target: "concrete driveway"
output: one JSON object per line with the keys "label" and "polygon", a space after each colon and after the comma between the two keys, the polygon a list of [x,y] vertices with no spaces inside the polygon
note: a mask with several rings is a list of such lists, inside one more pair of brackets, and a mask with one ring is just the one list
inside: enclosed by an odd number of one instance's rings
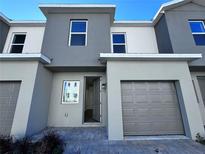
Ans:
{"label": "concrete driveway", "polygon": [[205,154],[205,146],[192,141],[193,140],[184,139],[182,140],[163,140],[143,141],[73,141],[67,142],[67,144],[65,150],[65,154]]}
{"label": "concrete driveway", "polygon": [[[149,140],[136,140],[112,141],[108,141],[107,136],[106,129],[102,127],[94,127],[90,128],[52,128],[52,130],[56,131],[66,143],[64,154],[69,154],[205,154],[205,146],[195,142],[189,139],[171,139]],[[47,129],[50,130],[51,128]]]}

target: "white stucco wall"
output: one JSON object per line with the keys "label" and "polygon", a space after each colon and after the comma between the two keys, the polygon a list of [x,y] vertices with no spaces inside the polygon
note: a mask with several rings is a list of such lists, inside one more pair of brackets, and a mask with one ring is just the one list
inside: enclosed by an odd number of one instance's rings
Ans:
{"label": "white stucco wall", "polygon": [[26,33],[26,37],[25,42],[23,49],[23,53],[40,53],[41,51],[42,44],[43,40],[44,31],[45,27],[10,27],[10,28],[6,41],[3,51],[3,53],[9,53],[10,47],[12,40],[13,34],[16,33]]}
{"label": "white stucco wall", "polygon": [[121,32],[126,33],[127,51],[127,53],[158,53],[158,49],[157,44],[155,32],[153,27],[111,27],[111,32]]}
{"label": "white stucco wall", "polygon": [[[55,73],[53,74],[53,78],[49,108],[48,121],[48,126],[53,127],[78,127],[99,126],[105,126],[106,124],[107,115],[106,90],[104,89],[101,90],[102,106],[102,110],[101,108],[102,114],[102,120],[101,124],[98,125],[94,124],[83,124],[83,116],[84,111],[83,109],[84,105],[85,76],[98,76],[102,77],[102,83],[105,83],[106,81],[105,77],[105,73],[100,73],[95,72],[91,73],[85,72],[63,72],[61,73]],[[62,95],[63,81],[66,80],[76,80],[80,81],[80,85],[79,102],[78,104],[62,104]],[[68,114],[68,116],[64,115]]]}
{"label": "white stucco wall", "polygon": [[195,91],[198,99],[198,103],[200,110],[201,115],[203,120],[203,124],[205,125],[205,106],[204,104],[205,102],[203,102],[203,98],[201,93],[199,83],[197,79],[197,77],[202,76],[204,76],[205,78],[205,72],[191,72],[193,82],[195,87]]}
{"label": "white stucco wall", "polygon": [[134,61],[107,61],[107,74],[108,108],[108,135],[110,140],[123,140],[123,129],[121,95],[121,86],[120,81],[123,80],[137,81],[148,80],[155,81],[153,80],[161,81],[165,80],[176,81],[179,83],[179,88],[181,92],[180,101],[183,107],[181,109],[185,130],[186,136],[191,137],[189,138],[195,139],[197,132],[204,136],[204,131],[203,122],[201,117],[199,108],[192,81],[187,62],[183,61],[182,62],[178,61]]}

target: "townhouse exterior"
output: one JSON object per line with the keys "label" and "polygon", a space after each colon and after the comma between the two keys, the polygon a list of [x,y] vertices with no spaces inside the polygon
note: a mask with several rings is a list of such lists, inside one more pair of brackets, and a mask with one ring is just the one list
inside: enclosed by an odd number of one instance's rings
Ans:
{"label": "townhouse exterior", "polygon": [[46,17],[47,21],[13,21],[0,13],[0,135],[29,136],[39,132],[48,127],[106,127],[109,140],[121,140],[131,136],[144,136],[179,135],[194,139],[197,133],[204,135],[205,115],[205,27],[204,23],[205,11],[205,2],[197,0],[176,0],[163,4],[152,21],[114,21],[116,5],[102,5],[43,4],[38,6]]}

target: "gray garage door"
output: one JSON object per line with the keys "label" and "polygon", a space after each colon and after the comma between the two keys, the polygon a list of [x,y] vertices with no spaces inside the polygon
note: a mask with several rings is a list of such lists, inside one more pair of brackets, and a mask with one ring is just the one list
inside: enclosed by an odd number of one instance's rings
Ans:
{"label": "gray garage door", "polygon": [[197,77],[200,88],[201,93],[203,100],[205,106],[205,77]]}
{"label": "gray garage door", "polygon": [[15,111],[17,101],[20,87],[20,82],[0,82],[0,134],[3,135],[10,135],[12,125]]}
{"label": "gray garage door", "polygon": [[173,82],[121,82],[122,96],[122,101],[123,123],[124,135],[165,135],[180,134],[184,134],[183,125],[176,93],[175,87]]}

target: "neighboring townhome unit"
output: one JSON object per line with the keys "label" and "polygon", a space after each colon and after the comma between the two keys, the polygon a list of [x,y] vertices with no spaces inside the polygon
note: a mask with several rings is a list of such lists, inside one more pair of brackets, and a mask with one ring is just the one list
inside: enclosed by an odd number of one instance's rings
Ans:
{"label": "neighboring townhome unit", "polygon": [[159,22],[155,24],[155,28],[158,44],[159,49],[159,53],[185,54],[202,54],[202,58],[196,60],[189,63],[189,68],[191,72],[192,80],[197,98],[197,102],[199,106],[201,115],[203,120],[203,124],[205,125],[205,57],[204,59],[205,51],[205,23],[204,25],[205,19],[205,1],[186,0],[188,1],[181,1],[176,3],[174,0],[170,5],[165,5],[160,9],[159,16],[155,20]]}
{"label": "neighboring townhome unit", "polygon": [[[48,127],[106,127],[109,140],[122,140],[134,136],[157,136],[161,135],[182,136],[195,139],[197,133],[204,135],[204,128],[205,110],[203,104],[205,85],[203,74],[205,60],[203,55],[204,35],[205,31],[203,18],[204,2],[180,1],[175,1],[163,4],[152,21],[114,21],[115,5],[80,4],[76,5],[68,4],[42,4],[38,6],[46,17],[47,21],[14,21],[9,19],[2,14],[0,16],[0,39],[0,47],[1,51],[0,58],[0,135],[30,136]],[[188,31],[184,31],[183,24],[178,23],[185,13],[193,15],[185,18]],[[191,43],[186,43],[186,39],[192,39],[194,45],[190,47]]]}

